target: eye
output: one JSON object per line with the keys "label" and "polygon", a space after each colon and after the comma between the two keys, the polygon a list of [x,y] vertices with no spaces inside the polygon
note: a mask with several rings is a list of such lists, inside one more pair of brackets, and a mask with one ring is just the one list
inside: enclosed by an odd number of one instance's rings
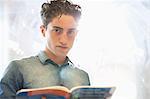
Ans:
{"label": "eye", "polygon": [[77,30],[69,30],[67,33],[68,36],[74,36],[77,32]]}
{"label": "eye", "polygon": [[52,29],[52,32],[59,34],[62,33],[62,29],[57,28],[53,28],[55,29]]}

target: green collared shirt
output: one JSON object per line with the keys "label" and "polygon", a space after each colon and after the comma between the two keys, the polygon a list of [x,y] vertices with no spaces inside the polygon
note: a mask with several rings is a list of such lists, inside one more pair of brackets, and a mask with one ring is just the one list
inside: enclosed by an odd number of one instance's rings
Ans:
{"label": "green collared shirt", "polygon": [[59,65],[57,64],[50,59],[48,57],[44,51],[41,51],[37,56],[33,56],[28,58],[25,58],[20,60],[16,60],[11,62],[6,70],[4,75],[0,83],[0,99],[3,97],[15,96],[17,91],[21,89],[30,88],[37,88],[53,86],[57,86],[62,85],[60,86],[65,86],[70,89],[73,87],[83,85],[90,85],[89,77],[87,73],[85,71],[81,70],[75,66],[74,65],[69,59],[68,56],[66,59],[64,63],[65,64]]}

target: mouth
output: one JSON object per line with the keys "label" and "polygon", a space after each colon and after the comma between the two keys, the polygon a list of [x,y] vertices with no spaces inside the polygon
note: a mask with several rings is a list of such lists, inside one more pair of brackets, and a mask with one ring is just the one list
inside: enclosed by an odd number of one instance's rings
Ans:
{"label": "mouth", "polygon": [[64,50],[68,49],[68,47],[66,46],[58,46],[56,47],[60,48]]}

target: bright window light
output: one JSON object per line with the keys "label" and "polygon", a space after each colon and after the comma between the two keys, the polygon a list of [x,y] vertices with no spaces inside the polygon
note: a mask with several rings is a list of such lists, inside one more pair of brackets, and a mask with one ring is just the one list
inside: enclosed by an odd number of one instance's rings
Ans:
{"label": "bright window light", "polygon": [[[143,71],[146,62],[150,60],[148,56],[150,52],[148,49],[150,49],[149,42],[150,44],[150,34],[148,34],[150,29],[148,28],[150,23],[149,19],[150,15],[150,9],[149,11],[150,2],[147,0],[71,0],[77,3],[81,4],[82,10],[82,16],[79,27],[79,32],[75,41],[74,46],[69,54],[69,55],[72,60],[78,67],[83,69],[88,72],[91,80],[91,85],[104,86],[116,86],[116,90],[112,98],[113,99],[144,99],[144,84]],[[13,0],[7,1],[1,0],[0,3],[5,9],[3,14],[0,13],[3,16],[3,22],[5,25],[0,22],[0,27],[4,25],[4,27],[5,35],[3,39],[0,35],[1,42],[0,43],[0,55],[2,52],[2,56],[0,56],[0,65],[3,61],[7,62],[14,59],[20,58],[34,54],[41,50],[43,47],[43,43],[41,35],[39,29],[40,24],[39,11],[41,5],[44,1],[35,0],[31,1],[27,0]],[[0,68],[0,70],[4,71],[5,66]],[[2,6],[0,6],[0,10],[1,11]],[[2,20],[1,16],[0,21]]]}

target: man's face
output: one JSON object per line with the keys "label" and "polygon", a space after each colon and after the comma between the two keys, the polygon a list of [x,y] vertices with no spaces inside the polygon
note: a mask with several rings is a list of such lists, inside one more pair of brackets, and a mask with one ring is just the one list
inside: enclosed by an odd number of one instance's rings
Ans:
{"label": "man's face", "polygon": [[59,16],[54,18],[53,19],[47,26],[47,30],[46,28],[43,34],[45,37],[47,41],[47,46],[46,46],[50,52],[52,52],[54,55],[59,56],[66,56],[68,52],[71,48],[73,44],[77,31],[77,23],[73,17],[69,15],[61,15],[63,16]]}

